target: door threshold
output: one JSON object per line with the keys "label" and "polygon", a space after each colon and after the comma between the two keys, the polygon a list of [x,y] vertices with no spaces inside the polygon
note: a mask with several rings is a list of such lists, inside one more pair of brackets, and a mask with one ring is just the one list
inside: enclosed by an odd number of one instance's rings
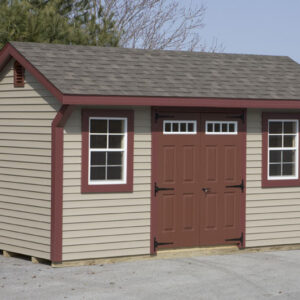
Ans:
{"label": "door threshold", "polygon": [[162,249],[157,251],[157,257],[160,258],[179,257],[183,257],[196,256],[219,255],[231,254],[236,253],[240,251],[239,247],[236,245],[223,245],[221,246],[198,247],[188,248],[166,249]]}

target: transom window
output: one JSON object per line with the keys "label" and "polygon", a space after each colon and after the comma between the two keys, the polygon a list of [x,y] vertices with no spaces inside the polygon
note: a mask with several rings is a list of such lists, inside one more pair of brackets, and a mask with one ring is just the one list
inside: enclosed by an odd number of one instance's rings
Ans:
{"label": "transom window", "polygon": [[298,120],[269,120],[268,123],[268,179],[298,179]]}
{"label": "transom window", "polygon": [[172,120],[174,121],[165,120],[163,123],[163,133],[166,134],[196,134],[197,132],[197,121],[195,120]]}
{"label": "transom window", "polygon": [[89,120],[89,184],[107,184],[126,183],[126,173],[127,141],[127,118],[109,118],[91,117]]}
{"label": "transom window", "polygon": [[230,134],[237,134],[238,132],[238,125],[237,121],[206,121],[205,126],[206,134]]}

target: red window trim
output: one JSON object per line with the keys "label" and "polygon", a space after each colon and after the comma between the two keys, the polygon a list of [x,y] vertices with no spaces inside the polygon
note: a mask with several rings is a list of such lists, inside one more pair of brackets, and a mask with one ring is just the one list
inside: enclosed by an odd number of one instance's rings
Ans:
{"label": "red window trim", "polygon": [[[294,113],[263,113],[262,116],[262,188],[273,187],[289,187],[300,186],[300,174],[298,174],[298,179],[280,180],[269,180],[268,177],[268,119],[297,119],[300,126],[300,114]],[[298,170],[300,170],[300,158],[298,156]],[[300,151],[298,149],[298,155],[300,156]],[[299,127],[298,129],[298,136],[299,134]]]}
{"label": "red window trim", "polygon": [[24,82],[24,75],[25,71],[23,66],[17,61],[15,61],[14,66],[14,87],[24,87],[25,83]]}
{"label": "red window trim", "polygon": [[[114,192],[133,192],[133,163],[134,123],[134,111],[130,110],[111,110],[89,109],[82,109],[82,154],[81,187],[81,192],[84,193]],[[88,183],[89,165],[89,117],[126,117],[128,121],[127,128],[128,132],[127,133],[127,179],[126,184],[115,184],[91,185]]]}

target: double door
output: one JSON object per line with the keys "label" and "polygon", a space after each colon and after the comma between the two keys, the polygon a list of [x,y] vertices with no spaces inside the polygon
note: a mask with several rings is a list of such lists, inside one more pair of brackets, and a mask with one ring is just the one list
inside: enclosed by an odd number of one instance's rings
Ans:
{"label": "double door", "polygon": [[243,161],[244,149],[242,133],[245,129],[243,121],[236,115],[226,113],[174,112],[157,119],[154,125],[154,153],[155,157],[154,190],[153,200],[156,218],[154,233],[157,248],[172,248],[221,245],[232,243],[242,243],[242,220],[241,216],[243,207],[244,195]]}

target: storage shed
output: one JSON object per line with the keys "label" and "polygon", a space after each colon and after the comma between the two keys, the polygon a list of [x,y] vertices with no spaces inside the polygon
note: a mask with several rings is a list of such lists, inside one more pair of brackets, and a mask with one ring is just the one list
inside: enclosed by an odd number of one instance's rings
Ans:
{"label": "storage shed", "polygon": [[0,51],[0,250],[23,254],[57,263],[75,260],[154,254],[161,249],[237,244],[240,248],[264,246],[300,244],[299,122],[300,118],[300,65],[288,57],[147,50],[102,47],[74,46],[11,42]]}

